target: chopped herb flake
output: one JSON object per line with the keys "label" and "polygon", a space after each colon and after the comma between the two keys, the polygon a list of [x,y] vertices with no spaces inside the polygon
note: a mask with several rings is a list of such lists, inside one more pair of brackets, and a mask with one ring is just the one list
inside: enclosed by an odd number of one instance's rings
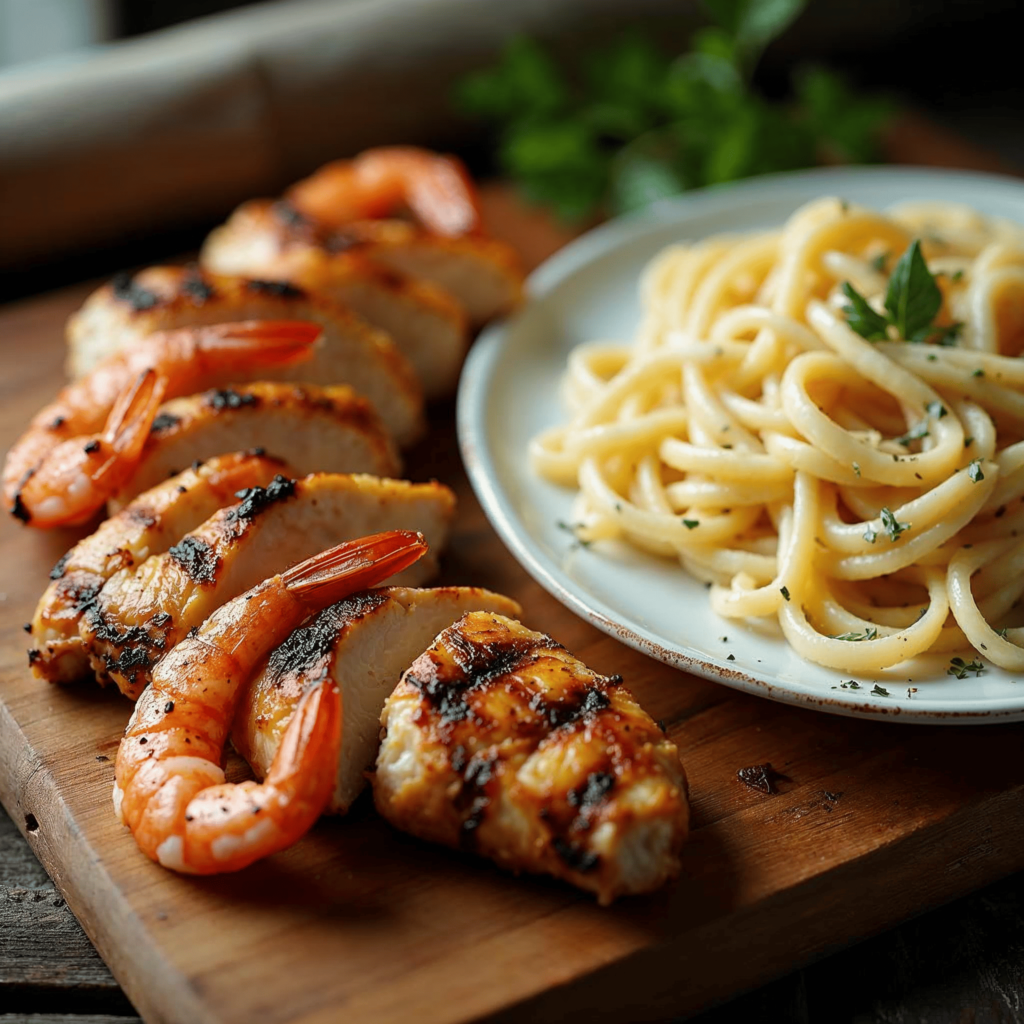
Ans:
{"label": "chopped herb flake", "polygon": [[683,525],[687,527],[687,529],[691,530],[699,526],[699,520],[693,519],[687,519],[683,518],[682,521]]}
{"label": "chopped herb flake", "polygon": [[575,541],[575,545],[585,548],[589,547],[592,541],[579,538],[577,532],[583,525],[582,523],[572,524],[559,520],[556,524],[558,528],[572,534]]}
{"label": "chopped herb flake", "polygon": [[830,636],[832,639],[854,642],[874,640],[877,636],[877,629],[874,627],[870,627],[862,632],[849,632],[842,634]]}
{"label": "chopped herb flake", "polygon": [[791,596],[789,590],[785,585],[780,588],[780,592],[785,600],[789,601]]}
{"label": "chopped herb flake", "polygon": [[979,458],[971,461],[968,466],[967,471],[972,482],[977,483],[981,481],[985,478],[981,466],[981,459]]}
{"label": "chopped herb flake", "polygon": [[909,429],[905,434],[893,439],[899,444],[908,448],[913,441],[929,436],[928,423],[928,418],[922,420]]}
{"label": "chopped herb flake", "polygon": [[954,676],[958,679],[965,679],[970,672],[974,672],[975,676],[980,676],[985,669],[984,664],[976,660],[966,663],[959,657],[955,657],[951,659],[950,664],[947,669],[947,674]]}
{"label": "chopped herb flake", "polygon": [[925,407],[929,415],[937,419],[941,419],[947,415],[947,409],[938,401],[932,401]]}
{"label": "chopped herb flake", "polygon": [[853,462],[852,467],[855,474],[858,478],[861,476],[861,468],[858,462]]}
{"label": "chopped herb flake", "polygon": [[962,322],[957,321],[947,325],[927,327],[918,332],[914,337],[908,340],[915,342],[925,342],[951,348],[959,339],[963,326]]}
{"label": "chopped herb flake", "polygon": [[891,510],[887,508],[883,508],[880,513],[880,517],[882,526],[887,532],[891,542],[895,542],[903,532],[911,528],[911,524],[907,523],[899,522]]}
{"label": "chopped herb flake", "polygon": [[877,684],[875,684],[870,692],[872,695],[885,697],[889,697],[890,695],[889,691]]}

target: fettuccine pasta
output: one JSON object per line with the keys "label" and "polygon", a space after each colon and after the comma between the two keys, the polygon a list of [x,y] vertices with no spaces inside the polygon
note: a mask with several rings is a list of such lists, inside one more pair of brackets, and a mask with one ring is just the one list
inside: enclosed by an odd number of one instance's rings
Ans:
{"label": "fettuccine pasta", "polygon": [[1024,628],[1015,626],[1012,612],[1024,591],[1024,277],[1024,229],[950,204],[907,204],[884,214],[828,198],[799,209],[781,230],[669,247],[652,260],[641,282],[643,318],[632,344],[591,342],[571,352],[564,388],[572,419],[534,439],[529,455],[537,473],[578,490],[573,528],[583,542],[617,538],[670,559],[710,586],[709,599],[718,615],[781,631],[795,651],[812,662],[853,673],[877,672],[927,652],[969,652],[1010,670],[1024,670]]}

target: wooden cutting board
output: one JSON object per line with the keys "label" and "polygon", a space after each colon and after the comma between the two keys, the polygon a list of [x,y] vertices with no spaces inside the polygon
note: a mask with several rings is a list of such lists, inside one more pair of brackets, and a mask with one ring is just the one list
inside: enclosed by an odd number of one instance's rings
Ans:
{"label": "wooden cutting board", "polygon": [[[455,487],[461,503],[456,528],[444,565],[444,582],[478,584],[508,593],[524,604],[526,624],[546,630],[602,673],[620,673],[681,749],[692,790],[694,828],[678,883],[655,895],[600,909],[587,897],[551,880],[510,877],[471,857],[428,846],[389,829],[364,799],[347,819],[324,820],[299,845],[236,876],[197,880],[175,876],[146,861],[114,817],[110,803],[114,753],[131,708],[120,695],[88,687],[57,689],[33,680],[27,669],[25,623],[53,565],[77,534],[37,534],[4,517],[0,535],[0,797],[141,1014],[149,1021],[179,1024],[330,1021],[452,1024],[487,1017],[504,1021],[641,1021],[691,1013],[1024,866],[1024,725],[927,727],[845,719],[753,698],[650,661],[573,616],[526,576],[497,539],[472,496],[458,458],[450,408],[434,409],[432,433],[406,463],[413,479],[436,477]],[[62,323],[86,293],[84,286],[0,310],[0,451],[6,447],[61,380]],[[770,761],[785,777],[774,796],[739,782],[737,769]],[[562,240],[557,231],[511,217],[537,260]]]}

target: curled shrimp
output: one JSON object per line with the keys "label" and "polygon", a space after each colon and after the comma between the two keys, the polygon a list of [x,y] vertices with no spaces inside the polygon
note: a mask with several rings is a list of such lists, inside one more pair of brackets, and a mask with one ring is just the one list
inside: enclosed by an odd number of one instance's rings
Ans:
{"label": "curled shrimp", "polygon": [[374,586],[416,561],[427,549],[421,533],[394,531],[340,544],[268,580],[218,609],[195,634],[180,642],[156,668],[152,682],[138,702],[117,754],[113,805],[145,854],[165,867],[185,873],[208,874],[238,870],[297,841],[321,814],[332,792],[341,740],[341,697],[331,677],[303,696],[264,782],[225,783],[221,757],[242,690],[264,656],[282,643],[303,619],[353,592]]}
{"label": "curled shrimp", "polygon": [[[131,456],[137,457],[150,423],[143,420],[152,404],[140,395],[130,401],[126,396],[141,387],[168,399],[222,384],[243,368],[284,366],[309,357],[321,330],[318,325],[302,321],[251,321],[191,327],[155,333],[100,363],[90,373],[63,389],[55,400],[36,415],[29,428],[8,452],[3,471],[4,504],[14,516],[36,527],[71,525],[88,520],[115,488],[104,482],[132,465]],[[142,386],[142,373],[152,369],[164,382],[159,390],[154,380]],[[108,466],[105,477],[94,477],[97,467],[104,467],[115,453],[117,465]],[[107,449],[89,451],[101,436]],[[111,447],[114,427],[119,435],[116,448]],[[71,495],[63,489],[71,482],[75,489]]]}
{"label": "curled shrimp", "polygon": [[128,384],[116,400],[101,431],[61,442],[48,451],[44,460],[24,473],[10,500],[10,510],[15,517],[40,528],[79,524],[91,518],[109,496],[125,483],[138,460],[165,390],[165,380],[150,368]]}
{"label": "curled shrimp", "polygon": [[338,228],[353,220],[384,218],[404,206],[429,231],[450,238],[480,231],[480,214],[476,190],[464,166],[458,159],[413,147],[384,147],[368,150],[353,159],[329,163],[290,190],[287,199],[299,211],[329,227]]}

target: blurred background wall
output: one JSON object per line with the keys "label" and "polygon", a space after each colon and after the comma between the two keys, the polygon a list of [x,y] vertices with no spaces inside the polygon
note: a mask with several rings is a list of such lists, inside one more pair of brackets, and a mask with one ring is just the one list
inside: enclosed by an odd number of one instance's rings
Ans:
{"label": "blurred background wall", "polygon": [[[253,4],[238,0],[0,0],[0,269],[0,294],[13,295],[192,247],[232,205],[247,196],[272,193],[325,160],[380,142],[408,141],[458,149],[483,174],[489,157],[473,124],[455,114],[451,86],[467,71],[490,63],[511,36],[525,32],[565,55],[640,25],[671,54],[706,17],[696,0],[282,0]],[[1007,168],[1024,167],[1024,90],[1017,54],[1024,24],[1024,5],[1010,0],[812,0],[802,15],[766,52],[754,76],[759,90],[771,97],[786,94],[795,63],[818,60],[842,72],[860,89],[887,92],[934,123],[1000,154]]]}

